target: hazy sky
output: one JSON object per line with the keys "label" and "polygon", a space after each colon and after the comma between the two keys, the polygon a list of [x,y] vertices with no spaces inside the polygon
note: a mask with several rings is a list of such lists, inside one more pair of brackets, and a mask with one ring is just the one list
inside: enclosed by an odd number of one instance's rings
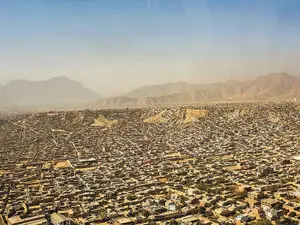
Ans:
{"label": "hazy sky", "polygon": [[300,0],[294,0],[27,0],[0,0],[0,83],[4,84],[14,79],[42,80],[57,76],[65,76],[80,81],[86,86],[103,95],[118,94],[143,85],[183,80],[197,83],[221,81],[231,78],[243,78],[276,71],[286,71],[300,76]]}

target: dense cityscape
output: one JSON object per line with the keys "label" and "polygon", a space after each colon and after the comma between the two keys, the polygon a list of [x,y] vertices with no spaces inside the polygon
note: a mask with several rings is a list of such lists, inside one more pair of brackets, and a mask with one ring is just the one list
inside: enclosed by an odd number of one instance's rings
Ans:
{"label": "dense cityscape", "polygon": [[0,120],[0,224],[18,225],[41,224],[216,224],[300,224],[300,106],[295,103],[233,103],[227,104],[158,108],[69,111],[55,111],[22,115],[4,115]]}

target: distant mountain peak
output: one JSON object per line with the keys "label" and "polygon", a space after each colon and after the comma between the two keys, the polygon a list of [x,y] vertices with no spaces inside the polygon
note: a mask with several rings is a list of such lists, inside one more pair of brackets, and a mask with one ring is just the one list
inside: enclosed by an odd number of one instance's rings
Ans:
{"label": "distant mountain peak", "polygon": [[277,72],[271,73],[264,75],[260,76],[261,78],[268,77],[278,77],[285,78],[289,78],[296,77],[286,72],[282,71],[283,72]]}
{"label": "distant mountain peak", "polygon": [[0,105],[7,107],[14,107],[49,106],[67,106],[90,103],[99,99],[99,95],[92,91],[84,87],[80,82],[72,80],[64,76],[55,77],[48,80],[40,81],[17,80],[13,81],[6,85],[1,88],[1,92],[3,97],[0,100]]}
{"label": "distant mountain peak", "polygon": [[50,79],[48,80],[50,81],[73,81],[66,76],[56,76],[58,77],[54,77]]}

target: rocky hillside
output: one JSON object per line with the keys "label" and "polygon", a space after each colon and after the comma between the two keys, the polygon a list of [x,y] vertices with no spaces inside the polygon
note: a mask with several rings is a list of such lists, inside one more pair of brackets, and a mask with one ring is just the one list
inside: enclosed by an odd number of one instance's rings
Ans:
{"label": "rocky hillside", "polygon": [[167,84],[142,87],[124,95],[104,100],[97,103],[98,106],[121,107],[125,106],[140,105],[172,104],[193,103],[224,101],[273,101],[290,100],[300,97],[300,77],[294,76],[284,72],[264,75],[251,80],[242,81],[238,80],[230,80],[225,82],[200,85],[190,84],[183,82],[171,83]]}

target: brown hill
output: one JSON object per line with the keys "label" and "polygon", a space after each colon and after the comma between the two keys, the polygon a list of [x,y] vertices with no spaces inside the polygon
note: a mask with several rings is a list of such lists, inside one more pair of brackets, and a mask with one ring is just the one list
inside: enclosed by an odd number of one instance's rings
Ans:
{"label": "brown hill", "polygon": [[118,96],[110,98],[109,98],[102,100],[98,101],[96,105],[97,106],[106,108],[121,107],[133,106],[141,104],[141,103],[138,98],[134,98],[125,96]]}
{"label": "brown hill", "polygon": [[200,101],[203,102],[207,102],[219,100],[222,100],[223,98],[218,90],[208,90],[193,89],[180,93],[173,94],[171,95],[167,95],[159,97],[147,97],[145,100],[146,104],[167,104],[186,103],[196,103]]}
{"label": "brown hill", "polygon": [[270,74],[259,77],[249,82],[249,84],[244,84],[247,88],[241,96],[245,99],[251,98],[249,99],[273,99],[271,98],[278,99],[289,99],[293,97],[297,97],[300,93],[300,78],[286,73],[273,73],[275,74]]}
{"label": "brown hill", "polygon": [[[224,101],[242,101],[265,100],[269,101],[284,100],[290,100],[300,97],[300,78],[284,72],[280,73],[274,73],[261,76],[251,80],[242,81],[236,80],[230,80],[225,82],[200,85],[189,84],[184,82],[171,83],[167,84],[142,87],[131,92],[122,97],[118,97],[118,101],[114,98],[103,101],[98,105],[103,105],[107,102],[115,107],[127,105],[142,105],[165,104],[199,103],[203,102]],[[137,96],[135,97],[126,97],[124,96]],[[164,93],[170,93],[168,94],[162,94]]]}
{"label": "brown hill", "polygon": [[145,86],[134,90],[124,95],[126,96],[136,98],[140,98],[138,99],[149,97],[158,97],[166,95],[170,95],[187,91],[194,88],[197,88],[198,85],[191,84],[184,82],[177,82],[173,83],[168,83],[159,85],[155,85]]}

